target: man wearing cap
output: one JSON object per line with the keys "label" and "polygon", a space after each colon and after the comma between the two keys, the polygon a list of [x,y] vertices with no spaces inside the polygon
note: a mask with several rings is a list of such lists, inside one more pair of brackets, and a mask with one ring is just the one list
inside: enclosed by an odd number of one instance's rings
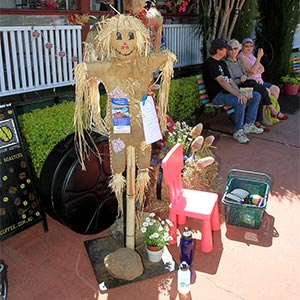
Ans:
{"label": "man wearing cap", "polygon": [[241,94],[241,93],[238,87],[230,77],[230,74],[224,61],[222,61],[230,47],[225,39],[217,39],[212,41],[209,51],[210,55],[205,61],[203,65],[203,78],[210,101],[216,105],[223,105],[232,106],[234,109],[234,131],[233,138],[240,143],[246,143],[250,141],[246,134],[252,133],[259,134],[263,133],[263,129],[256,127],[254,123],[256,119],[261,96],[260,94],[254,91],[251,98]]}

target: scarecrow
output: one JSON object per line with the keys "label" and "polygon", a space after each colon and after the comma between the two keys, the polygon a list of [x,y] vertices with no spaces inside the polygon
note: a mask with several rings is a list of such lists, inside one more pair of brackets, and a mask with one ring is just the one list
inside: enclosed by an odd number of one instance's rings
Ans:
{"label": "scarecrow", "polygon": [[[151,52],[151,42],[148,29],[138,18],[122,14],[118,14],[111,18],[105,19],[98,23],[97,34],[93,33],[92,45],[86,45],[95,55],[89,54],[85,62],[78,64],[75,70],[76,90],[76,102],[74,118],[76,132],[75,139],[80,161],[84,169],[84,159],[90,150],[85,138],[84,129],[88,132],[93,130],[109,136],[111,175],[110,186],[114,192],[118,201],[119,215],[123,214],[123,192],[126,184],[126,204],[127,208],[126,215],[126,247],[134,249],[135,208],[138,204],[142,207],[145,189],[149,181],[149,169],[151,157],[151,136],[153,132],[158,141],[166,128],[166,111],[167,107],[170,81],[173,74],[173,65],[176,58],[174,54],[168,50],[163,51]],[[146,107],[152,107],[151,95],[154,83],[153,74],[157,69],[162,70],[157,78],[160,82],[160,88],[157,103],[157,116],[152,114],[151,108],[149,109],[151,121],[147,120]],[[107,93],[106,117],[102,120],[99,99],[99,83],[102,83]],[[159,134],[146,129],[157,121]],[[126,179],[123,173],[126,169]]]}

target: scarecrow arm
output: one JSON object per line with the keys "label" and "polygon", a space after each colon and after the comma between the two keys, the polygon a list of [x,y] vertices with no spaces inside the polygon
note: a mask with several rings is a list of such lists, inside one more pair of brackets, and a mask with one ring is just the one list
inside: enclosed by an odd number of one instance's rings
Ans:
{"label": "scarecrow arm", "polygon": [[108,63],[104,62],[93,62],[89,63],[85,63],[87,72],[89,77],[95,77],[99,78],[104,72],[107,72],[109,65],[108,67]]}
{"label": "scarecrow arm", "polygon": [[155,52],[150,53],[149,57],[150,59],[150,64],[152,69],[156,70],[164,65],[168,60],[168,56],[166,52],[164,51],[165,52],[153,53]]}

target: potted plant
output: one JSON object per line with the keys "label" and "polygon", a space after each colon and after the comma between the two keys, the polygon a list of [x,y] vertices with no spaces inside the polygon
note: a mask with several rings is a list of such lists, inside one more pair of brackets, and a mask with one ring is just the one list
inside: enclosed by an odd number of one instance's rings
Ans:
{"label": "potted plant", "polygon": [[154,214],[156,213],[150,213],[145,219],[141,227],[141,231],[146,248],[149,260],[153,262],[160,262],[162,255],[164,246],[168,245],[171,240],[173,239],[170,233],[170,226],[173,226],[172,222],[169,219],[163,220]]}
{"label": "potted plant", "polygon": [[287,76],[282,76],[281,79],[283,83],[283,85],[284,93],[287,95],[297,95],[299,88],[300,83],[300,79],[295,76],[285,75]]}

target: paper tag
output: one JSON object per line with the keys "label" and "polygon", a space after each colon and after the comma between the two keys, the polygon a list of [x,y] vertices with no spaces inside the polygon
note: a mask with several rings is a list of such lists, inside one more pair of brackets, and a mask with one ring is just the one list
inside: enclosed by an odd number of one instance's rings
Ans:
{"label": "paper tag", "polygon": [[141,108],[143,124],[145,139],[146,144],[151,144],[163,138],[161,133],[157,115],[152,96],[147,96],[147,100],[140,103]]}

